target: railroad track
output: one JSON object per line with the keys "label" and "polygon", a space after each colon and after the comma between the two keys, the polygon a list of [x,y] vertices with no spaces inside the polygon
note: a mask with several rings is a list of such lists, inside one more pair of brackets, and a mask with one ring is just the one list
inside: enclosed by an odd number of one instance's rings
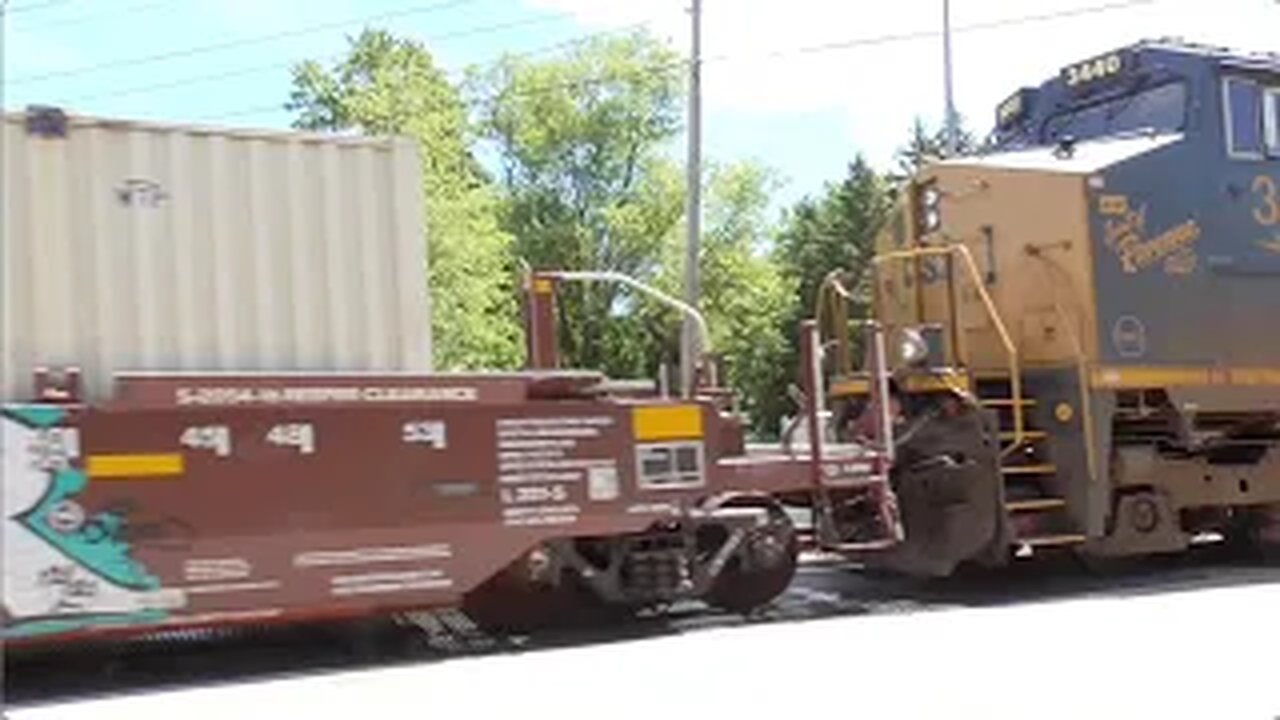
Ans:
{"label": "railroad track", "polygon": [[795,622],[843,616],[936,612],[959,607],[990,607],[1096,596],[1113,597],[1253,584],[1280,584],[1280,567],[1265,567],[1213,547],[1184,555],[1145,562],[1117,575],[1098,576],[1065,561],[1043,561],[993,574],[926,583],[870,577],[846,562],[822,561],[804,564],[791,588],[774,605],[749,617],[714,611],[694,602],[671,607],[663,615],[638,618],[605,627],[581,628],[525,637],[491,637],[481,632],[458,612],[419,613],[390,620],[311,627],[262,629],[224,636],[178,633],[146,643],[104,645],[76,651],[65,650],[7,656],[5,666],[6,702],[17,708],[105,696],[194,686],[253,681],[361,668],[442,662],[452,658],[598,644],[757,623]]}

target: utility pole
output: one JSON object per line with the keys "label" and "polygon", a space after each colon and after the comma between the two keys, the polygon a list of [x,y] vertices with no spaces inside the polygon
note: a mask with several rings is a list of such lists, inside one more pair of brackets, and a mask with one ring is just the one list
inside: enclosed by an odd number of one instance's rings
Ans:
{"label": "utility pole", "polygon": [[[7,28],[8,0],[0,0],[0,349],[0,371],[6,370],[4,364],[8,361],[9,333],[7,308],[8,294],[7,254],[8,250],[6,232],[8,206],[7,199],[7,115],[6,94]],[[0,718],[7,718],[5,688],[7,684],[4,671],[6,665],[4,635],[0,632]],[[9,517],[5,507],[4,494],[0,492],[0,519]],[[0,531],[0,554],[3,553],[4,537]],[[0,576],[0,587],[4,581]]]}
{"label": "utility pole", "polygon": [[[691,56],[689,66],[690,97],[688,138],[686,223],[687,227],[685,280],[685,300],[688,305],[698,309],[700,292],[699,273],[700,241],[701,121],[701,0],[692,0],[691,12],[692,20]],[[691,318],[686,317],[683,324],[681,359],[681,385],[686,395],[692,394],[696,359],[701,351],[696,326]]]}
{"label": "utility pole", "polygon": [[950,0],[943,0],[944,75],[945,99],[945,116],[946,152],[948,157],[956,155],[958,144],[958,131],[953,96],[952,67],[951,31],[950,14]]}

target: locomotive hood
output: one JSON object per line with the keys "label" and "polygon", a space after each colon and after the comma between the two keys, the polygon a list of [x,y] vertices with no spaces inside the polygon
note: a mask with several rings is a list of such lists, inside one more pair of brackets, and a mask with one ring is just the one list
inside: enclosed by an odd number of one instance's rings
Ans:
{"label": "locomotive hood", "polygon": [[[879,240],[880,253],[917,245],[963,244],[973,259],[977,277],[959,267],[954,317],[945,258],[931,258],[915,263],[902,263],[880,274],[880,303],[890,327],[921,323],[959,323],[955,333],[967,363],[976,367],[1002,367],[1008,360],[994,322],[967,286],[982,282],[1023,361],[1032,364],[1067,364],[1082,356],[1093,357],[1111,345],[1113,318],[1098,327],[1095,283],[1117,262],[1135,263],[1186,238],[1181,232],[1167,242],[1162,233],[1184,221],[1175,202],[1150,205],[1145,188],[1154,176],[1178,179],[1167,166],[1188,144],[1181,133],[1141,133],[962,157],[932,163],[917,174],[895,217]],[[1114,213],[1123,209],[1145,214],[1141,231],[1119,239]],[[1185,268],[1187,260],[1181,255],[1171,262]],[[1107,342],[1098,342],[1100,330]]]}
{"label": "locomotive hood", "polygon": [[1075,174],[1081,174],[1098,172],[1115,165],[1180,142],[1184,137],[1181,133],[1145,134],[1093,139],[1056,145],[1014,150],[947,160],[937,163],[934,168],[971,167],[1011,170],[1042,171]]}

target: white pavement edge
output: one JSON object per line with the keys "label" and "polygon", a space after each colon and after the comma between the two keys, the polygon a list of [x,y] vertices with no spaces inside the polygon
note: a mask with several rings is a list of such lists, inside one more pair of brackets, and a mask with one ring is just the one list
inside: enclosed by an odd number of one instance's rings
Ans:
{"label": "white pavement edge", "polygon": [[1170,718],[1275,720],[1280,717],[1280,621],[1280,584],[896,615],[852,617],[695,631],[680,635],[607,644],[149,694],[11,711],[12,720],[178,720],[260,718],[357,718],[361,720],[412,718],[590,718],[597,720],[688,718],[994,718]]}

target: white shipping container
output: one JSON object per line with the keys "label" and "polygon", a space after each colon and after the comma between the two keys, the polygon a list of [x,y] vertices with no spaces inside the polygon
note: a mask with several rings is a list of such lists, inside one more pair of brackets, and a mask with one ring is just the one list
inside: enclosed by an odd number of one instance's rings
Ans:
{"label": "white shipping container", "polygon": [[39,114],[15,113],[5,115],[3,145],[3,373],[2,400],[29,398],[31,373],[37,366],[81,368],[88,397],[99,399],[110,393],[113,373],[126,371],[430,371],[431,346],[421,169],[415,144],[403,138],[375,139],[289,132],[254,132],[72,117],[41,123]]}

